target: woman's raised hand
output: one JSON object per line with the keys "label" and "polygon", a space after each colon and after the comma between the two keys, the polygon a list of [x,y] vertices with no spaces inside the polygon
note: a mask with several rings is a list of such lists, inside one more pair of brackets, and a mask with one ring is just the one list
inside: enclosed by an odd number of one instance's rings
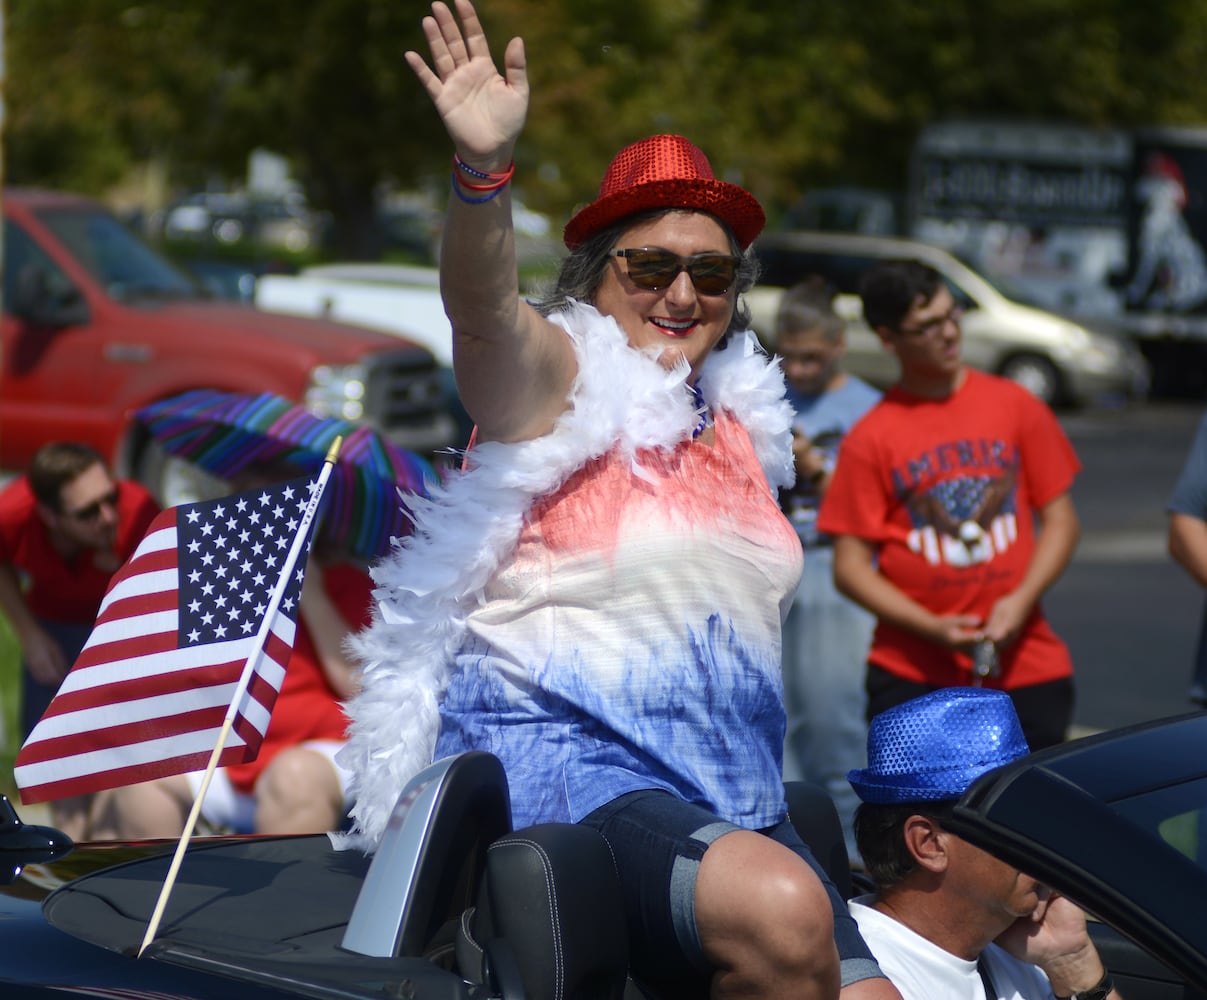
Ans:
{"label": "woman's raised hand", "polygon": [[529,94],[524,47],[520,37],[510,39],[504,57],[505,77],[499,73],[490,54],[488,43],[473,5],[467,0],[456,0],[457,18],[443,1],[432,3],[432,15],[422,19],[431,54],[431,68],[417,52],[407,51],[406,60],[433,101],[459,154],[470,163],[496,168],[509,161],[526,117]]}

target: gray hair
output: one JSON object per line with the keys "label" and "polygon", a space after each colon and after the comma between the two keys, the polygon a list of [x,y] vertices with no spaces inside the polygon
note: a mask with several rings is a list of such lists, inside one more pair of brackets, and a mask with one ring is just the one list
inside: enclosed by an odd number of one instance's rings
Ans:
{"label": "gray hair", "polygon": [[[674,211],[691,211],[686,209],[666,208],[629,216],[597,232],[569,253],[563,262],[554,286],[532,303],[539,313],[546,316],[566,308],[571,299],[595,305],[595,297],[611,258],[611,253],[621,235],[636,224],[655,219]],[[728,239],[732,254],[740,259],[735,284],[738,295],[726,336],[750,328],[751,312],[740,296],[754,286],[759,272],[759,264],[752,250],[743,251],[729,227],[717,218]],[[717,348],[723,350],[724,338]]]}
{"label": "gray hair", "polygon": [[777,343],[786,334],[804,331],[820,330],[826,341],[832,344],[838,341],[844,333],[845,323],[834,311],[832,303],[834,294],[833,290],[823,278],[815,275],[791,287],[783,294],[778,308],[774,329],[774,338]]}

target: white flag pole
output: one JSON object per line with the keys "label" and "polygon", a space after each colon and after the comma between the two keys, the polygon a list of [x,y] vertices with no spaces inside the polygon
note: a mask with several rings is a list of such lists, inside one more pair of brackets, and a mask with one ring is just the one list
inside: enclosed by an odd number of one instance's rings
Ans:
{"label": "white flag pole", "polygon": [[330,447],[310,500],[303,514],[250,653],[233,696],[176,849],[173,858],[138,952],[140,958],[154,938],[159,925],[219,759],[263,650],[272,621],[278,610],[300,554],[310,535],[314,518],[342,444],[342,437],[337,437]]}

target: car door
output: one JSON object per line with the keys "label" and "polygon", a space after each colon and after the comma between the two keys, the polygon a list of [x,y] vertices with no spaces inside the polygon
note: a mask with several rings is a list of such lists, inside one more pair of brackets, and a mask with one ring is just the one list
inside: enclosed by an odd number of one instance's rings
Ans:
{"label": "car door", "polygon": [[0,374],[0,468],[23,469],[39,445],[53,439],[81,440],[104,450],[109,442],[89,435],[95,403],[106,391],[98,361],[99,348],[89,322],[90,308],[82,289],[18,223],[9,219],[4,226],[3,353]]}

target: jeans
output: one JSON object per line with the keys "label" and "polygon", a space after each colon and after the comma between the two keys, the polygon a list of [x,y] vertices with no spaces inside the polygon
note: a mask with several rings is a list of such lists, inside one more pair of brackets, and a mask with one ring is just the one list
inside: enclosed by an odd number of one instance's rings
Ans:
{"label": "jeans", "polygon": [[859,859],[853,832],[853,817],[859,801],[845,776],[849,770],[866,766],[866,719],[865,666],[875,620],[871,614],[838,593],[833,584],[833,549],[828,546],[810,546],[805,549],[803,575],[784,629],[783,672],[787,726],[784,751],[784,780],[805,780],[823,787],[834,801],[842,823],[849,858]]}

